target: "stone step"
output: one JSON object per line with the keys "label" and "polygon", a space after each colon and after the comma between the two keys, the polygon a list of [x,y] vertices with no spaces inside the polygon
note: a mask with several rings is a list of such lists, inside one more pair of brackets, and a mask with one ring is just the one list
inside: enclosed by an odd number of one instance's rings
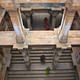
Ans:
{"label": "stone step", "polygon": [[10,69],[9,67],[8,71],[11,70],[27,70],[26,65],[24,64],[11,64]]}
{"label": "stone step", "polygon": [[[60,56],[59,60],[72,60],[72,57],[70,56]],[[15,61],[24,61],[24,57],[14,57],[10,60]],[[36,57],[35,56],[33,57],[30,56],[30,60],[40,60],[40,56]],[[53,60],[55,58],[53,57],[45,57],[45,60]]]}
{"label": "stone step", "polygon": [[[55,53],[55,51],[53,50],[47,50],[49,51],[45,50],[44,51],[42,50],[36,50],[34,51],[30,50],[30,53],[33,53],[31,54],[36,53],[34,54],[39,53],[47,53],[45,54],[50,53]],[[21,52],[19,51],[13,51],[10,53],[15,54],[21,54]],[[62,53],[68,54],[69,52],[71,55],[71,51],[62,51]]]}
{"label": "stone step", "polygon": [[[12,57],[16,57],[14,58],[19,57],[17,58],[22,57],[24,56],[21,54],[20,54],[14,53],[16,54],[12,54]],[[71,57],[71,54],[61,54],[60,57]],[[35,58],[34,54],[35,55],[37,54],[37,55],[44,55],[44,53],[42,54],[43,53],[39,53],[41,54],[37,53],[36,54],[35,53],[31,54],[30,55],[30,56],[34,56]],[[50,54],[51,55],[55,56],[54,55],[56,54]],[[47,54],[49,55],[49,53]],[[38,57],[40,56],[36,56]],[[48,57],[47,55],[46,57]],[[46,55],[46,54],[45,53],[45,55]]]}
{"label": "stone step", "polygon": [[39,57],[43,55],[45,55],[46,58],[46,56],[49,57],[53,57],[53,54],[48,54],[44,53],[46,54],[31,54],[28,56],[33,57],[38,57],[39,55]]}
{"label": "stone step", "polygon": [[[38,50],[34,51],[30,51],[30,53],[53,53],[54,51],[52,50],[48,51],[50,50],[46,51],[48,50],[42,51],[44,50],[38,51],[40,50],[36,51]],[[10,53],[14,54],[18,53],[16,54],[21,54],[21,52],[19,51],[13,51]]]}
{"label": "stone step", "polygon": [[[71,60],[59,60],[58,63],[71,63],[73,61]],[[34,63],[41,63],[41,61],[39,60],[32,60],[29,62]],[[54,61],[52,60],[45,60],[45,63],[52,63]]]}
{"label": "stone step", "polygon": [[25,78],[8,78],[8,80],[37,80],[35,79],[40,80],[75,80],[75,77],[66,77],[68,78],[63,77],[59,77],[55,78],[56,77],[52,78],[27,78],[29,79]]}
{"label": "stone step", "polygon": [[49,50],[51,51],[47,50],[49,51],[44,50],[46,51],[30,51],[31,54],[35,53],[35,54],[39,53],[38,54],[44,53],[48,54],[52,53],[52,54],[56,52]]}
{"label": "stone step", "polygon": [[[21,57],[22,56],[23,58],[23,55],[21,54],[13,54],[12,57]],[[30,56],[41,56],[43,54],[30,54]],[[46,53],[43,55],[48,56],[52,56],[54,54],[46,54]]]}
{"label": "stone step", "polygon": [[[25,64],[25,61],[17,61],[13,60],[12,59],[11,64]],[[71,60],[59,60],[58,63],[71,63],[73,61]],[[41,63],[41,61],[39,60],[30,60],[30,63]],[[45,63],[52,63],[54,61],[52,60],[45,60]]]}
{"label": "stone step", "polygon": [[30,46],[30,50],[46,50],[44,49],[48,50],[52,50],[56,47],[49,45],[51,46],[47,45],[38,45],[36,46]]}
{"label": "stone step", "polygon": [[[22,75],[25,74],[23,75],[34,74],[32,75],[41,74],[46,74],[46,73],[45,69],[44,71],[27,71],[21,70],[23,71],[19,70],[21,71],[9,71],[8,74],[9,74],[13,75],[11,74],[15,75],[20,74],[18,75]],[[51,69],[50,74],[66,74],[71,73],[69,74],[74,73],[76,72],[73,70],[62,70],[64,71],[58,70],[52,70]]]}
{"label": "stone step", "polygon": [[19,51],[11,51],[12,54],[18,53],[17,54],[19,53],[20,54],[22,53]]}
{"label": "stone step", "polygon": [[[71,56],[61,56],[60,55],[59,60],[71,60],[72,59]],[[30,55],[30,59],[33,60],[40,60],[40,57],[31,57]],[[45,59],[53,60],[55,58],[53,57],[45,57]]]}
{"label": "stone step", "polygon": [[12,57],[23,57],[23,55],[21,54],[12,54]]}
{"label": "stone step", "polygon": [[[40,57],[38,56],[45,55],[47,58],[49,54],[49,56],[53,55],[54,56],[56,54],[51,54],[49,53],[47,54],[45,53],[46,54],[42,53],[38,54],[40,53],[35,54],[34,52],[34,54],[30,54],[31,57],[36,57],[34,56]],[[17,58],[22,57],[24,56],[21,54],[19,54],[15,53],[17,54],[12,54],[12,57],[19,57]],[[65,57],[71,57],[71,54],[62,54],[59,56],[63,57],[67,56]]]}
{"label": "stone step", "polygon": [[15,57],[10,60],[12,61],[24,61],[24,59],[20,57],[19,58]]}
{"label": "stone step", "polygon": [[41,74],[37,75],[39,74],[33,75],[35,74],[29,75],[31,74],[25,75],[24,74],[22,75],[23,74],[19,75],[20,74],[15,75],[11,74],[13,75],[8,75],[8,78],[41,78],[54,77],[52,78],[57,77],[63,77],[67,78],[68,77],[72,77],[76,75],[73,73],[63,74],[65,73],[61,74],[60,73],[58,74],[53,74],[45,75],[47,74],[42,75],[44,74]]}

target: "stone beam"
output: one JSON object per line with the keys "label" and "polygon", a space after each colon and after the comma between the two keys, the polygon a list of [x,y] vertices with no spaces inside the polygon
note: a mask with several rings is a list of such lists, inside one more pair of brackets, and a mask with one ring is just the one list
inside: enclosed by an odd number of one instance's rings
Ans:
{"label": "stone beam", "polygon": [[65,3],[67,1],[65,0],[0,0],[0,5],[4,8],[8,10],[15,9],[13,8],[20,7],[20,4],[23,3]]}
{"label": "stone beam", "polygon": [[67,43],[68,37],[68,33],[70,29],[74,18],[75,12],[76,11],[70,11],[66,10],[64,14],[65,14],[64,17],[63,22],[61,24],[61,28],[58,36],[59,40],[59,42],[63,43]]}
{"label": "stone beam", "polygon": [[[54,30],[55,31],[29,31],[29,33],[27,33],[26,38],[27,42],[24,44],[20,44],[16,43],[16,33],[13,31],[1,31],[0,34],[0,46],[12,46],[17,45],[15,46],[19,45],[18,46],[17,48],[21,47],[22,49],[26,47],[28,45],[56,45],[62,48],[64,47],[68,48],[69,46],[68,47],[66,43],[61,44],[63,43],[59,43],[57,36],[58,32]],[[69,31],[68,40],[69,43],[67,44],[72,45],[80,45],[80,31],[75,31],[74,29],[73,31]]]}
{"label": "stone beam", "polygon": [[20,4],[21,3],[29,3],[27,2],[32,3],[65,3],[66,0],[0,0],[2,4],[3,3],[8,2],[6,3],[14,1],[15,2]]}
{"label": "stone beam", "polygon": [[7,10],[11,10],[15,8],[16,8],[16,6],[14,0],[0,0],[0,5]]}
{"label": "stone beam", "polygon": [[21,22],[20,16],[19,15],[18,10],[13,10],[15,11],[9,11],[9,15],[10,15],[13,26],[16,33],[16,41],[19,43],[24,43],[25,42],[25,38],[23,30],[23,26]]}
{"label": "stone beam", "polygon": [[15,1],[18,3],[29,3],[27,2],[32,3],[65,3],[66,0],[22,0],[24,1],[20,0]]}

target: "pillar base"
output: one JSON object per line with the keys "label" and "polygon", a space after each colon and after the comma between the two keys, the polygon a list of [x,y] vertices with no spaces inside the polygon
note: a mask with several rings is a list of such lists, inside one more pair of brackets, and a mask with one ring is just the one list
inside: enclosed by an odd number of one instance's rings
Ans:
{"label": "pillar base", "polygon": [[19,43],[24,43],[25,42],[24,38],[20,36],[16,36],[16,42]]}

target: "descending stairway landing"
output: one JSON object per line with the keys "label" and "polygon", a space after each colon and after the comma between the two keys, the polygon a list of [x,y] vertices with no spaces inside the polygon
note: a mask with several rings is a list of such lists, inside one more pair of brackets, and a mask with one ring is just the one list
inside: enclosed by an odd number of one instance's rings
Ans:
{"label": "descending stairway landing", "polygon": [[[62,50],[62,52],[58,62],[58,64],[55,70],[52,69],[52,63],[54,59],[54,50],[52,46],[31,46],[29,50],[30,55],[30,59],[31,65],[30,70],[27,70],[27,68],[22,55],[19,51],[20,50],[14,50],[14,48],[11,52],[12,54],[11,65],[8,71],[8,75],[7,78],[8,76],[7,80],[76,80],[75,77],[75,72],[72,62],[71,52],[72,53],[71,49]],[[40,56],[44,54],[46,58],[45,62],[46,60],[46,63],[45,64],[41,64],[40,60]],[[46,71],[45,70],[47,66],[49,66],[51,70],[49,75],[46,75]]]}

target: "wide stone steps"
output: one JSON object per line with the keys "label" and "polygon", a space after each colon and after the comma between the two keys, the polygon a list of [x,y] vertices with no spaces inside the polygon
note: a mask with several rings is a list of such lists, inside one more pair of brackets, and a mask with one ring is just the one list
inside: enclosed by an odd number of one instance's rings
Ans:
{"label": "wide stone steps", "polygon": [[[32,46],[31,48],[30,46],[29,52],[31,67],[30,65],[30,70],[27,70],[27,67],[24,60],[22,53],[18,50],[13,50],[11,51],[12,55],[11,64],[9,69],[8,70],[8,79],[6,80],[75,80],[75,72],[72,62],[71,53],[72,53],[71,49],[63,50],[62,51],[61,56],[60,54],[58,64],[55,70],[52,68],[52,65],[54,64],[52,64],[54,60],[54,56],[55,56],[54,50],[52,46]],[[40,57],[41,55],[45,55],[45,64],[41,64]],[[50,68],[50,73],[48,76],[46,73],[46,67],[49,66]]]}
{"label": "wide stone steps", "polygon": [[[16,63],[24,63],[24,60],[23,57],[19,55],[19,56],[17,54],[18,58],[17,57],[13,57],[11,60],[12,61],[12,63],[15,63],[16,64]],[[72,59],[71,56],[62,56],[59,58],[59,64],[60,62],[64,62],[65,64],[66,62],[72,62]],[[38,56],[32,56],[32,55],[30,56],[30,61],[31,61],[31,63],[38,63],[39,62],[40,63],[40,57],[41,55],[38,55]],[[45,54],[46,58],[45,58],[45,62],[47,62],[47,63],[52,63],[54,59],[53,56],[50,56],[50,55],[49,56],[48,55],[47,56]],[[20,56],[20,57],[19,57]]]}

